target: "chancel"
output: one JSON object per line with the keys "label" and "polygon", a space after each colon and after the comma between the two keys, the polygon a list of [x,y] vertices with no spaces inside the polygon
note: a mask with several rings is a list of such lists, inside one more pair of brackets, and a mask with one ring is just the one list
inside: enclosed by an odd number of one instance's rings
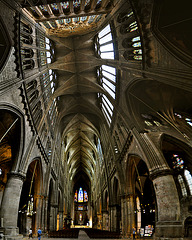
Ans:
{"label": "chancel", "polygon": [[0,238],[5,240],[24,239],[28,235],[30,228],[36,238],[39,227],[44,237],[65,238],[77,238],[82,228],[90,238],[114,238],[129,239],[133,237],[150,237],[156,240],[187,240],[192,238],[192,70],[192,41],[191,30],[192,22],[190,0],[179,1],[135,0],[0,0]]}

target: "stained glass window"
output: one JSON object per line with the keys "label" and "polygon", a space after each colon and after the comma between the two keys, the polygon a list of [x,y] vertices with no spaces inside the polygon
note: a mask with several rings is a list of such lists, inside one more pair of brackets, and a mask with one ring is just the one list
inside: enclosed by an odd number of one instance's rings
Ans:
{"label": "stained glass window", "polygon": [[43,11],[41,12],[48,12],[46,6],[42,5],[37,6]]}
{"label": "stained glass window", "polygon": [[183,169],[184,167],[184,162],[182,158],[178,156],[180,155],[177,154],[173,154],[172,159],[173,170],[174,169]]}
{"label": "stained glass window", "polygon": [[192,119],[188,118],[185,118],[186,122],[191,126],[192,126]]}
{"label": "stained glass window", "polygon": [[187,193],[184,181],[183,182],[183,177],[180,175],[178,175],[178,180],[180,184],[181,188],[182,194],[183,197],[187,196]]}
{"label": "stained glass window", "polygon": [[78,17],[74,18],[73,17],[73,22],[77,23],[78,21],[79,23],[80,18]]}
{"label": "stained glass window", "polygon": [[77,190],[76,190],[74,198],[74,201],[77,202],[78,200],[78,195]]}
{"label": "stained glass window", "polygon": [[85,0],[85,6],[89,5],[90,4],[90,0]]}
{"label": "stained glass window", "polygon": [[78,208],[79,211],[83,211],[83,206],[81,205],[79,205]]}
{"label": "stained glass window", "polygon": [[186,120],[185,121],[188,125],[192,126],[192,119],[185,115],[186,116],[182,116],[181,114],[175,112],[174,115],[180,119]]}
{"label": "stained glass window", "polygon": [[78,194],[78,202],[83,202],[84,198],[83,200],[83,192],[82,188],[80,188]]}
{"label": "stained glass window", "polygon": [[57,23],[61,25],[64,24],[64,19],[59,19],[61,20],[57,20]]}
{"label": "stained glass window", "polygon": [[88,195],[86,190],[84,190],[84,202],[88,202]]}
{"label": "stained glass window", "polygon": [[136,37],[135,36],[132,40],[132,42],[135,42],[140,41],[140,36]]}
{"label": "stained glass window", "polygon": [[73,0],[73,4],[74,8],[76,8],[80,6],[80,2],[82,1],[78,0]]}
{"label": "stained glass window", "polygon": [[131,46],[136,47],[141,47],[141,42],[136,42],[138,43],[135,43]]}
{"label": "stained glass window", "polygon": [[100,4],[102,0],[97,0],[97,4]]}
{"label": "stained glass window", "polygon": [[52,9],[56,11],[60,10],[59,9],[57,4],[56,3],[52,3],[54,4],[51,4]]}
{"label": "stained glass window", "polygon": [[129,28],[130,30],[128,31],[132,32],[138,29],[137,22],[136,21],[132,22],[129,26]]}
{"label": "stained glass window", "polygon": [[87,17],[88,16],[82,16],[84,17],[80,17],[80,19],[82,22],[86,21]]}
{"label": "stained glass window", "polygon": [[187,181],[190,191],[191,196],[192,194],[192,178],[191,173],[187,170],[185,168],[184,173],[185,177]]}
{"label": "stained glass window", "polygon": [[64,10],[68,9],[69,7],[69,1],[64,1],[66,2],[60,2],[61,5]]}
{"label": "stained glass window", "polygon": [[95,18],[95,15],[91,15],[93,16],[90,16],[88,22],[89,24],[93,22]]}
{"label": "stained glass window", "polygon": [[71,18],[67,18],[66,20],[65,18],[65,23],[67,23],[67,24],[71,22]]}

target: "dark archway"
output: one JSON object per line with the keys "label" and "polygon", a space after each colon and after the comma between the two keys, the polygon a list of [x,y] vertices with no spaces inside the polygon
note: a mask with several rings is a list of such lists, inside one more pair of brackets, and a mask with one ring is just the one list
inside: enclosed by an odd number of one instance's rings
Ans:
{"label": "dark archway", "polygon": [[36,234],[37,227],[38,229],[37,222],[36,214],[38,207],[38,197],[40,192],[41,180],[41,166],[40,161],[41,160],[37,159],[33,161],[32,161],[29,166],[27,171],[26,178],[24,182],[21,194],[19,207],[18,224],[20,234],[26,235],[28,232],[31,227],[34,234],[35,232]]}
{"label": "dark archway", "polygon": [[5,26],[1,17],[0,18],[0,73],[5,64],[9,54],[11,46],[11,43],[10,38],[7,31]]}
{"label": "dark archway", "polygon": [[190,30],[192,22],[191,13],[189,6],[191,2],[190,0],[186,0],[183,2],[170,0],[170,1],[163,0],[154,5],[152,21],[152,28],[154,32],[157,37],[164,45],[168,49],[170,53],[175,55],[178,58],[191,65],[192,61],[192,57],[191,34]]}

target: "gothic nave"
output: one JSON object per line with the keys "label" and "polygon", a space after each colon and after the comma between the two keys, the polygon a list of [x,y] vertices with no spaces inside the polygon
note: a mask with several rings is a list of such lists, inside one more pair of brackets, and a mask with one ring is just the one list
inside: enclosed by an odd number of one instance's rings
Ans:
{"label": "gothic nave", "polygon": [[0,0],[0,238],[6,240],[21,239],[27,235],[31,227],[35,237],[40,226],[43,235],[64,230],[85,227],[89,230],[119,233],[124,240],[130,238],[135,228],[138,238],[151,236],[156,240],[183,240],[192,238],[192,67],[192,37],[191,33],[192,17],[189,0],[179,1],[165,0],[6,0]]}

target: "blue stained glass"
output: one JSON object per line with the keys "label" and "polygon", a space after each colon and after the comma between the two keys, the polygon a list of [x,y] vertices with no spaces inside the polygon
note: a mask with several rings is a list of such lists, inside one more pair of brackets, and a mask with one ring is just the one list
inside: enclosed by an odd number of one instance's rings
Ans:
{"label": "blue stained glass", "polygon": [[178,156],[180,155],[174,154],[173,153],[172,159],[173,169],[179,169],[177,168],[182,169],[184,168],[184,162],[182,158],[180,157]]}
{"label": "blue stained glass", "polygon": [[73,18],[73,22],[77,23],[79,21],[79,17],[75,17],[77,18]]}
{"label": "blue stained glass", "polygon": [[83,202],[84,198],[83,200],[83,192],[82,188],[80,188],[78,194],[78,202]]}
{"label": "blue stained glass", "polygon": [[94,21],[95,15],[91,16],[90,15],[88,23],[90,24],[91,23]]}
{"label": "blue stained glass", "polygon": [[80,0],[73,0],[73,6],[76,8],[80,6]]}
{"label": "blue stained glass", "polygon": [[58,24],[62,25],[63,23],[64,25],[64,20],[62,19],[58,20],[57,19]]}
{"label": "blue stained glass", "polygon": [[67,2],[62,2],[60,3],[63,9],[68,9],[69,7],[69,1],[65,1]]}
{"label": "blue stained glass", "polygon": [[140,49],[136,49],[138,50],[133,50],[133,53],[136,54],[142,54],[142,50]]}
{"label": "blue stained glass", "polygon": [[90,0],[86,0],[85,2],[85,6],[86,6],[90,4]]}
{"label": "blue stained glass", "polygon": [[65,18],[65,23],[70,23],[71,22],[71,18],[67,18],[66,20]]}
{"label": "blue stained glass", "polygon": [[84,190],[84,202],[87,202],[88,200],[88,195],[86,190]]}
{"label": "blue stained glass", "polygon": [[77,202],[77,197],[78,193],[77,195],[77,190],[76,190],[74,198],[74,201]]}
{"label": "blue stained glass", "polygon": [[39,5],[39,7],[42,11],[47,12],[47,8],[43,5]]}
{"label": "blue stained glass", "polygon": [[83,16],[85,17],[80,17],[80,19],[83,23],[87,18],[87,16]]}
{"label": "blue stained glass", "polygon": [[132,40],[132,42],[140,41],[140,36],[136,37],[135,36]]}
{"label": "blue stained glass", "polygon": [[136,42],[138,43],[135,43],[131,46],[136,47],[141,47],[141,42]]}
{"label": "blue stained glass", "polygon": [[52,10],[57,10],[55,11],[59,10],[58,5],[56,3],[53,3],[52,5],[51,3],[51,7],[54,9]]}

